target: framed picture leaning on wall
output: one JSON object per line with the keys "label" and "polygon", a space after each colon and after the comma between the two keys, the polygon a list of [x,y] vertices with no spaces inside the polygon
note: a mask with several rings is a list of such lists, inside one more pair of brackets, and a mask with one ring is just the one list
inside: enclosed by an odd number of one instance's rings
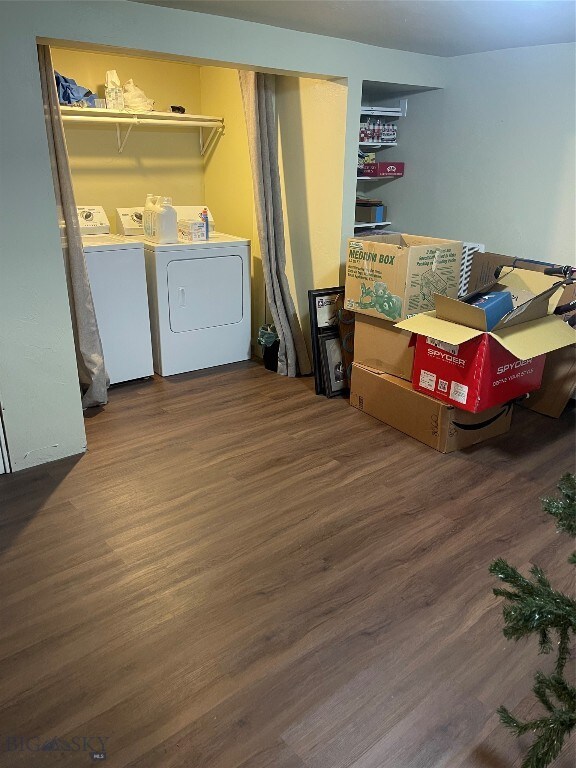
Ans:
{"label": "framed picture leaning on wall", "polygon": [[322,362],[320,344],[321,335],[338,328],[338,312],[343,307],[344,295],[344,286],[310,290],[308,292],[313,362],[315,382],[315,391],[317,395],[327,394],[322,373]]}
{"label": "framed picture leaning on wall", "polygon": [[333,397],[339,395],[344,395],[348,393],[348,380],[342,352],[342,346],[339,332],[337,328],[326,332],[319,337],[325,395],[328,397]]}

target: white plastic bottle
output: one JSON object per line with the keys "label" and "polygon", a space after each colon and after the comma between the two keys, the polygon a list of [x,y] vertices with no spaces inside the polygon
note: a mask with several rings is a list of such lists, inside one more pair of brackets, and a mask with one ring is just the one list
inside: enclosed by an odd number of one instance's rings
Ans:
{"label": "white plastic bottle", "polygon": [[146,198],[143,215],[143,228],[145,237],[152,239],[153,235],[153,216],[156,210],[157,201],[159,200],[159,196],[149,193],[148,193]]}
{"label": "white plastic bottle", "polygon": [[110,70],[106,72],[105,93],[106,107],[111,110],[118,111],[123,111],[125,106],[123,91],[116,70]]}
{"label": "white plastic bottle", "polygon": [[172,199],[168,197],[158,198],[153,215],[153,231],[152,238],[156,243],[163,244],[178,243],[178,237],[177,214],[175,209],[172,205]]}

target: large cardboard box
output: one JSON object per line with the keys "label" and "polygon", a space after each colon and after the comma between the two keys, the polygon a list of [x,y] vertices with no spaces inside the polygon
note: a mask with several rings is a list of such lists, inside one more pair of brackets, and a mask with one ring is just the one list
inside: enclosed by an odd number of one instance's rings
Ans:
{"label": "large cardboard box", "polygon": [[414,346],[411,342],[412,334],[407,331],[400,329],[388,321],[359,314],[356,314],[355,327],[354,361],[363,366],[382,373],[387,373],[410,381],[412,377],[412,371],[414,359]]}
{"label": "large cardboard box", "polygon": [[[573,346],[554,351],[547,356],[540,389],[532,393],[529,398],[521,402],[521,406],[548,416],[559,418],[574,393],[576,381],[576,350]],[[541,273],[553,264],[547,262],[519,260],[505,255],[490,253],[474,253],[468,287],[469,291],[476,290],[493,278],[495,269],[499,266],[511,267],[515,264],[525,270]],[[555,303],[566,304],[576,299],[576,283],[565,287]]]}
{"label": "large cardboard box", "polygon": [[[478,307],[443,296],[435,296],[436,311],[416,316],[400,323],[399,327],[418,334],[413,373],[414,388],[460,408],[475,413],[506,402],[537,389],[540,385],[544,368],[546,353],[571,345],[576,341],[576,332],[558,317],[547,314],[558,293],[552,278],[529,272],[526,277],[518,270],[491,284],[490,289],[511,289],[519,295],[524,292],[532,297],[512,309],[488,334],[485,313]],[[534,284],[550,286],[534,296]]]}
{"label": "large cardboard box", "polygon": [[386,374],[379,374],[354,363],[353,368],[350,401],[351,405],[429,446],[443,453],[447,453],[465,448],[504,433],[510,429],[512,414],[512,406],[508,405],[491,409],[480,414],[474,414],[454,408],[426,395],[413,390],[409,382]]}
{"label": "large cardboard box", "polygon": [[387,212],[387,207],[382,204],[380,205],[362,205],[356,204],[355,213],[355,221],[365,223],[381,223],[386,220]]}
{"label": "large cardboard box", "polygon": [[550,352],[547,356],[540,388],[531,394],[529,398],[519,403],[524,407],[550,417],[559,418],[576,389],[576,348],[572,345],[567,347]]}
{"label": "large cardboard box", "polygon": [[374,317],[394,321],[434,308],[434,294],[443,294],[457,298],[462,251],[462,242],[404,234],[388,234],[349,239],[345,291],[345,308]]}
{"label": "large cardboard box", "polygon": [[[474,252],[467,289],[467,293],[471,293],[492,282],[495,278],[495,271],[497,267],[502,266],[519,270],[523,273],[530,271],[542,274],[547,267],[558,266],[550,262],[526,260],[489,252]],[[576,298],[576,283],[563,289],[565,294],[561,294],[558,303],[562,304]]]}

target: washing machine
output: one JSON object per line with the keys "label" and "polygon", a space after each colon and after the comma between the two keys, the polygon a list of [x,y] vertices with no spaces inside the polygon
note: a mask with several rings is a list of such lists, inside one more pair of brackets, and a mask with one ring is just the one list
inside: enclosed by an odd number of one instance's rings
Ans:
{"label": "washing machine", "polygon": [[167,376],[249,359],[251,330],[250,301],[250,244],[248,240],[213,231],[207,241],[161,245],[144,240],[144,244],[152,336],[154,370],[162,376]]}
{"label": "washing machine", "polygon": [[143,243],[134,238],[111,234],[108,220],[103,208],[96,206],[78,206],[78,212],[84,252],[98,326],[103,349],[105,365],[111,384],[153,376],[152,351]]}

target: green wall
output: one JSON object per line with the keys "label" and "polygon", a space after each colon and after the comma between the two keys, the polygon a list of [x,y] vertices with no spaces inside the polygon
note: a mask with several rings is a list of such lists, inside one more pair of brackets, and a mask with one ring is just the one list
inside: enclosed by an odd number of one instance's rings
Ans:
{"label": "green wall", "polygon": [[576,48],[572,43],[491,52],[448,59],[446,88],[409,97],[407,118],[399,122],[399,145],[393,157],[407,162],[405,178],[385,185],[384,193],[395,228],[405,231],[484,243],[488,250],[518,257],[567,263],[575,259],[575,155],[576,89],[575,74]]}

